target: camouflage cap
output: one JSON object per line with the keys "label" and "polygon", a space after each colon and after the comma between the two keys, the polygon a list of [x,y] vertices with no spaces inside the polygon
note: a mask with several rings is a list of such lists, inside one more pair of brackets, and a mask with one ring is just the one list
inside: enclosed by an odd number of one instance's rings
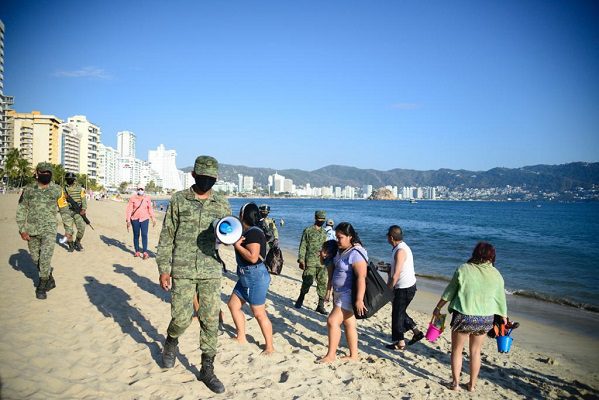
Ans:
{"label": "camouflage cap", "polygon": [[196,175],[200,175],[209,176],[214,178],[218,178],[218,163],[216,159],[210,156],[204,156],[198,156],[195,161],[194,167],[194,171]]}
{"label": "camouflage cap", "polygon": [[47,162],[39,162],[36,167],[36,171],[41,172],[53,172],[53,165]]}
{"label": "camouflage cap", "polygon": [[323,210],[317,210],[315,213],[315,219],[321,220],[325,220],[326,218],[326,212]]}

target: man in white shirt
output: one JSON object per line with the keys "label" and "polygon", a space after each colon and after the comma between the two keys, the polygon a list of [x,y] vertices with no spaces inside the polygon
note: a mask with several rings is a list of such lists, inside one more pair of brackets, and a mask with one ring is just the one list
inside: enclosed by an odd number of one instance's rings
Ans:
{"label": "man in white shirt", "polygon": [[385,346],[390,349],[404,350],[406,346],[404,338],[404,333],[410,329],[413,333],[413,338],[407,343],[410,345],[420,341],[424,336],[422,332],[416,328],[416,324],[407,313],[407,308],[416,294],[416,281],[412,251],[409,247],[403,240],[403,231],[399,226],[394,225],[389,228],[387,235],[387,240],[393,249],[393,258],[389,272],[387,286],[394,289],[394,298],[392,304],[392,343]]}

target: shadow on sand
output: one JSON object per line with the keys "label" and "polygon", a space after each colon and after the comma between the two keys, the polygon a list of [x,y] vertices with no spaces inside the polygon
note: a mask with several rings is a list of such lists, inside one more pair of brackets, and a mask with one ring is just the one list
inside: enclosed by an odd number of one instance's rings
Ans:
{"label": "shadow on sand", "polygon": [[23,249],[19,249],[17,253],[10,256],[8,261],[10,266],[15,270],[22,272],[25,276],[31,280],[35,287],[39,275],[37,267],[34,263],[28,251]]}
{"label": "shadow on sand", "polygon": [[129,254],[133,255],[135,254],[133,250],[129,249],[125,243],[120,241],[120,240],[108,237],[104,235],[100,235],[100,239],[107,245],[116,247]]}
{"label": "shadow on sand", "polygon": [[[106,317],[112,318],[120,327],[122,332],[130,336],[138,343],[146,345],[154,361],[160,366],[162,366],[162,350],[160,344],[164,342],[165,337],[159,333],[153,325],[145,317],[138,309],[129,303],[131,299],[130,295],[122,289],[111,284],[102,283],[92,276],[85,276],[86,283],[84,287],[91,303]],[[178,358],[183,366],[197,377],[200,371],[194,365],[191,365],[186,356],[179,353]]]}
{"label": "shadow on sand", "polygon": [[155,296],[164,302],[170,303],[171,299],[170,291],[165,291],[161,288],[159,284],[147,278],[136,273],[132,267],[124,266],[120,264],[113,264],[114,271],[118,273],[123,274],[130,278],[139,288]]}

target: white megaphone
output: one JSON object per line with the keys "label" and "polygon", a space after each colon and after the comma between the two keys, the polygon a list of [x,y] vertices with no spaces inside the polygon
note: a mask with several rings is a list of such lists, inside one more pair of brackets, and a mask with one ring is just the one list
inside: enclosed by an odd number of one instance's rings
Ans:
{"label": "white megaphone", "polygon": [[233,244],[239,240],[242,235],[243,230],[241,222],[237,217],[231,216],[220,219],[216,225],[215,229],[215,233],[218,240],[222,243],[226,245]]}

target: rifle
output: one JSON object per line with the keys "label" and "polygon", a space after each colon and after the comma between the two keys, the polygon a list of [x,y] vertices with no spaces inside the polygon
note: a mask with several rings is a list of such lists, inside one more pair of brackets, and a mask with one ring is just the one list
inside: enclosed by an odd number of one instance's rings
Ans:
{"label": "rifle", "polygon": [[81,209],[82,211],[81,205],[74,200],[69,194],[66,187],[64,189],[65,196],[66,194],[66,199],[69,205],[69,206],[72,210],[80,215],[85,223],[90,226],[92,230],[95,230],[92,225],[90,221],[85,214],[81,215]]}

